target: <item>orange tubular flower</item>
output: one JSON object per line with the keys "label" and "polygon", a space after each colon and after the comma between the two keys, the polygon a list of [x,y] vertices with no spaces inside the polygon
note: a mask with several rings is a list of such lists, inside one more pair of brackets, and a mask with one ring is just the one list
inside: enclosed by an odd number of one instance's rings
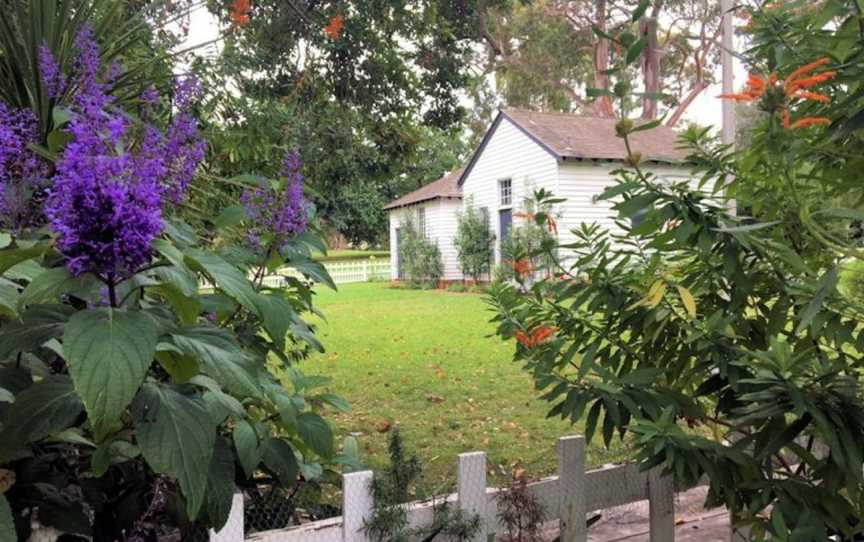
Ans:
{"label": "orange tubular flower", "polygon": [[526,259],[520,259],[512,262],[508,262],[516,274],[522,277],[526,276],[532,272],[533,268],[530,262]]}
{"label": "orange tubular flower", "polygon": [[791,124],[790,129],[795,129],[818,125],[826,125],[831,123],[831,119],[824,117],[805,117]]}
{"label": "orange tubular flower", "polygon": [[330,19],[329,24],[325,26],[324,31],[331,39],[336,40],[341,36],[344,25],[344,18],[342,14],[338,14]]}
{"label": "orange tubular flower", "polygon": [[[767,79],[751,73],[745,87],[740,93],[720,94],[720,98],[738,101],[752,102],[765,96],[767,110],[780,113],[781,124],[784,128],[795,129],[809,126],[829,124],[831,120],[825,117],[806,117],[791,123],[789,108],[790,102],[795,99],[808,100],[825,104],[831,101],[827,95],[806,90],[831,79],[836,76],[836,71],[827,71],[814,74],[813,71],[831,62],[828,58],[821,58],[793,70],[783,81],[781,89],[777,87],[777,78],[775,74],[771,74]],[[769,90],[773,91],[766,96]]]}
{"label": "orange tubular flower", "polygon": [[547,215],[547,227],[549,232],[555,235],[559,234],[558,233],[558,229],[556,220],[550,215]]}
{"label": "orange tubular flower", "polygon": [[242,25],[248,23],[249,19],[249,14],[251,10],[250,0],[234,0],[229,15],[230,20],[236,25]]}
{"label": "orange tubular flower", "polygon": [[533,213],[523,212],[518,212],[513,214],[513,218],[518,218],[530,221],[534,220],[535,216]]}
{"label": "orange tubular flower", "polygon": [[514,332],[514,338],[526,348],[530,349],[534,348],[543,342],[556,332],[559,328],[547,326],[539,326],[527,334],[521,331]]}

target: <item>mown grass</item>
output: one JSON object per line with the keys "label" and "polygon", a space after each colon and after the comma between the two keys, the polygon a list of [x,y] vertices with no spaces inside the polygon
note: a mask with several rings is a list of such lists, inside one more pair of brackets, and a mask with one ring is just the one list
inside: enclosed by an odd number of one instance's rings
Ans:
{"label": "mown grass", "polygon": [[[508,476],[514,467],[524,467],[530,475],[538,477],[556,472],[555,438],[581,432],[582,428],[557,419],[546,419],[548,404],[538,399],[530,377],[511,359],[513,344],[494,337],[489,312],[480,295],[392,289],[385,284],[344,284],[338,292],[320,291],[316,302],[326,315],[327,322],[318,321],[320,338],[328,350],[302,364],[306,373],[327,375],[334,378],[329,390],[349,400],[353,411],[333,417],[340,435],[357,434],[365,462],[374,469],[386,463],[386,428],[399,426],[407,441],[425,463],[428,486],[439,487],[455,481],[456,456],[462,452],[486,450],[495,475]],[[623,457],[621,444],[607,452],[597,438],[588,451],[588,464],[597,465]]]}

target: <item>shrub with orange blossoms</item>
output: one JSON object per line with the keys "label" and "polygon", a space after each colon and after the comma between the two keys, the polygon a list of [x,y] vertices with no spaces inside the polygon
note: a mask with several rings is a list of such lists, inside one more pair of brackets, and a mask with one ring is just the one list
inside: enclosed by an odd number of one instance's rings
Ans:
{"label": "shrub with orange blossoms", "polygon": [[515,339],[526,348],[532,349],[542,343],[556,332],[558,328],[547,326],[538,326],[529,333],[526,333],[522,331],[517,331],[513,334]]}
{"label": "shrub with orange blossoms", "polygon": [[770,74],[767,78],[754,74],[750,74],[746,85],[740,93],[722,94],[718,98],[733,100],[741,102],[751,102],[762,100],[761,108],[770,113],[780,113],[781,123],[784,128],[795,129],[809,126],[830,124],[831,120],[826,117],[811,116],[802,118],[792,123],[790,118],[789,107],[793,100],[813,101],[825,104],[830,103],[830,98],[823,94],[809,90],[816,86],[829,80],[836,76],[836,71],[827,71],[814,73],[817,69],[829,63],[829,58],[822,58],[798,68],[785,77],[781,85],[775,73]]}
{"label": "shrub with orange blossoms", "polygon": [[327,26],[324,27],[324,31],[331,39],[335,40],[339,39],[342,33],[344,26],[344,18],[342,14],[338,14],[331,18]]}
{"label": "shrub with orange blossoms", "polygon": [[511,267],[518,277],[525,277],[532,273],[534,269],[529,260],[522,258],[524,259],[520,259],[512,261],[506,261],[505,263]]}
{"label": "shrub with orange blossoms", "polygon": [[249,19],[249,14],[251,10],[250,0],[234,0],[231,6],[229,17],[232,22],[237,25],[242,25],[248,23]]}

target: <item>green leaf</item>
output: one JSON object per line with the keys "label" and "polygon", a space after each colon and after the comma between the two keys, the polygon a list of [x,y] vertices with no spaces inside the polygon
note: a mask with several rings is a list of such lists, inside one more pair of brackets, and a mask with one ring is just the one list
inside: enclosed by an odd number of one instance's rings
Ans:
{"label": "green leaf", "polygon": [[234,491],[235,465],[230,443],[226,438],[219,436],[216,440],[213,455],[210,462],[205,499],[205,510],[209,525],[213,530],[218,531],[222,529],[227,521],[231,511]]}
{"label": "green leaf", "polygon": [[761,223],[750,224],[739,226],[733,227],[729,227],[717,228],[716,231],[727,233],[749,232],[769,228],[774,226],[780,223],[779,221],[771,221],[773,222]]}
{"label": "green leaf", "polygon": [[238,395],[256,397],[261,393],[255,368],[248,365],[246,353],[242,350],[232,334],[222,329],[206,325],[186,327],[171,335],[171,339],[181,352],[197,357],[201,364],[202,372],[214,378],[220,384]]}
{"label": "green leaf", "polygon": [[187,267],[184,256],[180,250],[169,241],[164,239],[155,239],[152,246],[173,266],[166,266],[155,268],[156,275],[165,282],[174,286],[187,296],[197,296],[199,285],[198,280],[194,273]]}
{"label": "green leaf", "polygon": [[213,455],[216,437],[216,428],[200,399],[185,396],[170,388],[156,384],[148,383],[143,386],[132,406],[138,442],[145,460],[154,471],[176,477],[186,501],[188,516],[193,519],[197,517],[204,501],[211,459]]}
{"label": "green leaf", "polygon": [[54,154],[60,153],[67,144],[73,139],[73,135],[70,132],[62,130],[53,130],[47,135],[46,140],[47,146],[49,151]]}
{"label": "green leaf", "polygon": [[290,487],[295,483],[299,472],[299,466],[293,450],[289,443],[281,439],[270,438],[266,443],[264,453],[263,460],[266,467],[274,473],[283,486]]}
{"label": "green leaf", "polygon": [[823,303],[830,293],[835,290],[839,275],[839,266],[836,266],[823,275],[815,294],[801,315],[799,323],[796,329],[796,334],[805,329],[813,320],[816,315],[820,312]]}
{"label": "green leaf", "polygon": [[6,315],[14,318],[18,315],[17,310],[18,300],[20,299],[20,295],[18,291],[14,286],[0,283],[0,315]]}
{"label": "green leaf", "polygon": [[215,254],[198,250],[189,251],[187,259],[191,267],[202,271],[208,275],[223,292],[234,299],[244,307],[255,314],[260,316],[256,301],[258,297],[251,283],[242,271],[229,263],[221,257]]}
{"label": "green leaf", "polygon": [[253,425],[249,422],[245,420],[240,420],[235,426],[233,432],[233,440],[239,461],[247,477],[251,478],[263,458],[265,450]]}
{"label": "green leaf", "polygon": [[160,296],[169,302],[180,321],[183,325],[190,325],[196,322],[201,311],[201,304],[197,296],[188,296],[179,288],[173,284],[163,284],[149,288],[149,292]]}
{"label": "green leaf", "polygon": [[334,439],[332,430],[328,423],[320,416],[313,413],[307,412],[297,416],[297,424],[298,432],[303,441],[316,453],[321,456],[327,458],[332,457],[334,452]]}
{"label": "green leaf", "polygon": [[16,265],[28,260],[42,256],[49,248],[47,244],[40,244],[27,248],[19,248],[0,251],[0,274],[4,273],[9,269]]}
{"label": "green leaf", "polygon": [[81,297],[86,297],[86,293],[80,291],[88,286],[92,287],[95,282],[93,276],[88,274],[77,277],[73,277],[65,267],[47,269],[35,277],[22,292],[19,302],[19,306],[37,304],[58,303],[62,293],[77,293]]}
{"label": "green leaf", "polygon": [[11,510],[7,500],[3,495],[0,495],[0,541],[5,542],[13,542],[18,539]]}
{"label": "green leaf", "polygon": [[4,388],[0,387],[0,402],[11,403],[15,401],[15,397],[12,392]]}
{"label": "green leaf", "polygon": [[241,205],[232,205],[225,208],[213,222],[214,226],[218,229],[223,229],[240,224],[246,217],[245,208]]}
{"label": "green leaf", "polygon": [[[655,128],[661,125],[663,121],[663,117],[649,122],[641,124],[635,127],[631,131],[632,134],[637,132],[650,130]],[[662,94],[660,97],[662,98]]]}
{"label": "green leaf", "polygon": [[98,440],[123,413],[137,392],[153,360],[157,343],[157,330],[152,319],[140,312],[130,312],[109,308],[99,308],[79,312],[68,321],[63,338],[63,350],[76,389],[83,399],[90,421]]}
{"label": "green leaf", "polygon": [[630,64],[634,62],[640,55],[646,46],[647,45],[647,41],[645,37],[641,38],[628,48],[626,53],[625,60],[625,64]]}
{"label": "green leaf", "polygon": [[61,128],[67,123],[71,120],[72,116],[71,109],[57,105],[53,107],[52,112],[53,127],[56,129]]}
{"label": "green leaf", "polygon": [[592,23],[592,31],[598,36],[609,40],[614,41],[614,38],[609,34],[596,25]]}
{"label": "green leaf", "polygon": [[650,0],[641,0],[639,4],[632,14],[632,21],[635,22],[637,21],[644,15],[651,3]]}
{"label": "green leaf", "polygon": [[293,317],[295,312],[290,302],[285,299],[281,294],[276,294],[272,295],[258,295],[258,305],[265,329],[272,340],[280,350],[285,350],[285,342],[286,336],[293,322]]}
{"label": "green leaf", "polygon": [[62,334],[65,323],[75,311],[73,307],[62,305],[44,306],[39,305],[30,307],[20,315],[20,320],[4,323],[0,328],[0,360],[6,359],[16,352],[27,352],[35,350],[51,339],[58,337]]}
{"label": "green leaf", "polygon": [[[176,351],[175,345],[166,345],[163,343],[157,346],[156,358],[159,363],[171,377],[172,381],[177,384],[185,383],[200,373],[200,368],[196,358]],[[164,346],[168,347],[163,349]]]}
{"label": "green leaf", "polygon": [[334,291],[337,290],[337,286],[327,271],[325,266],[321,263],[310,259],[295,259],[288,262],[289,266],[294,268],[305,276],[311,278],[316,282],[324,284]]}
{"label": "green leaf", "polygon": [[343,398],[334,394],[328,393],[324,393],[316,396],[313,398],[328,404],[333,407],[337,410],[341,412],[350,412],[350,406],[348,402]]}
{"label": "green leaf", "polygon": [[697,314],[697,307],[696,302],[693,296],[689,290],[683,286],[677,285],[676,287],[682,302],[690,318],[695,318]]}
{"label": "green leaf", "polygon": [[18,394],[15,401],[9,408],[5,416],[0,441],[3,445],[16,446],[35,441],[62,431],[72,425],[83,411],[83,405],[67,375],[54,375],[27,388]]}

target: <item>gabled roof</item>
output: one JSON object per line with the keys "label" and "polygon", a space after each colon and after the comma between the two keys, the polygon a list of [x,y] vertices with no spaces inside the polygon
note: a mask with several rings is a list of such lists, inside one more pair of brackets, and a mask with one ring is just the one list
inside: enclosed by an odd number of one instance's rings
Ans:
{"label": "gabled roof", "polygon": [[465,168],[461,168],[448,174],[443,177],[391,202],[384,207],[385,210],[389,210],[415,204],[440,198],[452,198],[461,199],[462,195],[458,183]]}
{"label": "gabled roof", "polygon": [[[559,161],[572,160],[624,160],[627,154],[623,139],[616,136],[615,129],[616,120],[612,118],[592,117],[553,113],[543,113],[514,109],[502,109],[485,135],[480,145],[472,157],[459,181],[459,186],[468,175],[502,120],[508,120],[528,137]],[[653,129],[634,133],[630,138],[633,151],[641,153],[643,162],[682,163],[687,153],[678,149],[677,132],[668,126],[659,126]]]}

